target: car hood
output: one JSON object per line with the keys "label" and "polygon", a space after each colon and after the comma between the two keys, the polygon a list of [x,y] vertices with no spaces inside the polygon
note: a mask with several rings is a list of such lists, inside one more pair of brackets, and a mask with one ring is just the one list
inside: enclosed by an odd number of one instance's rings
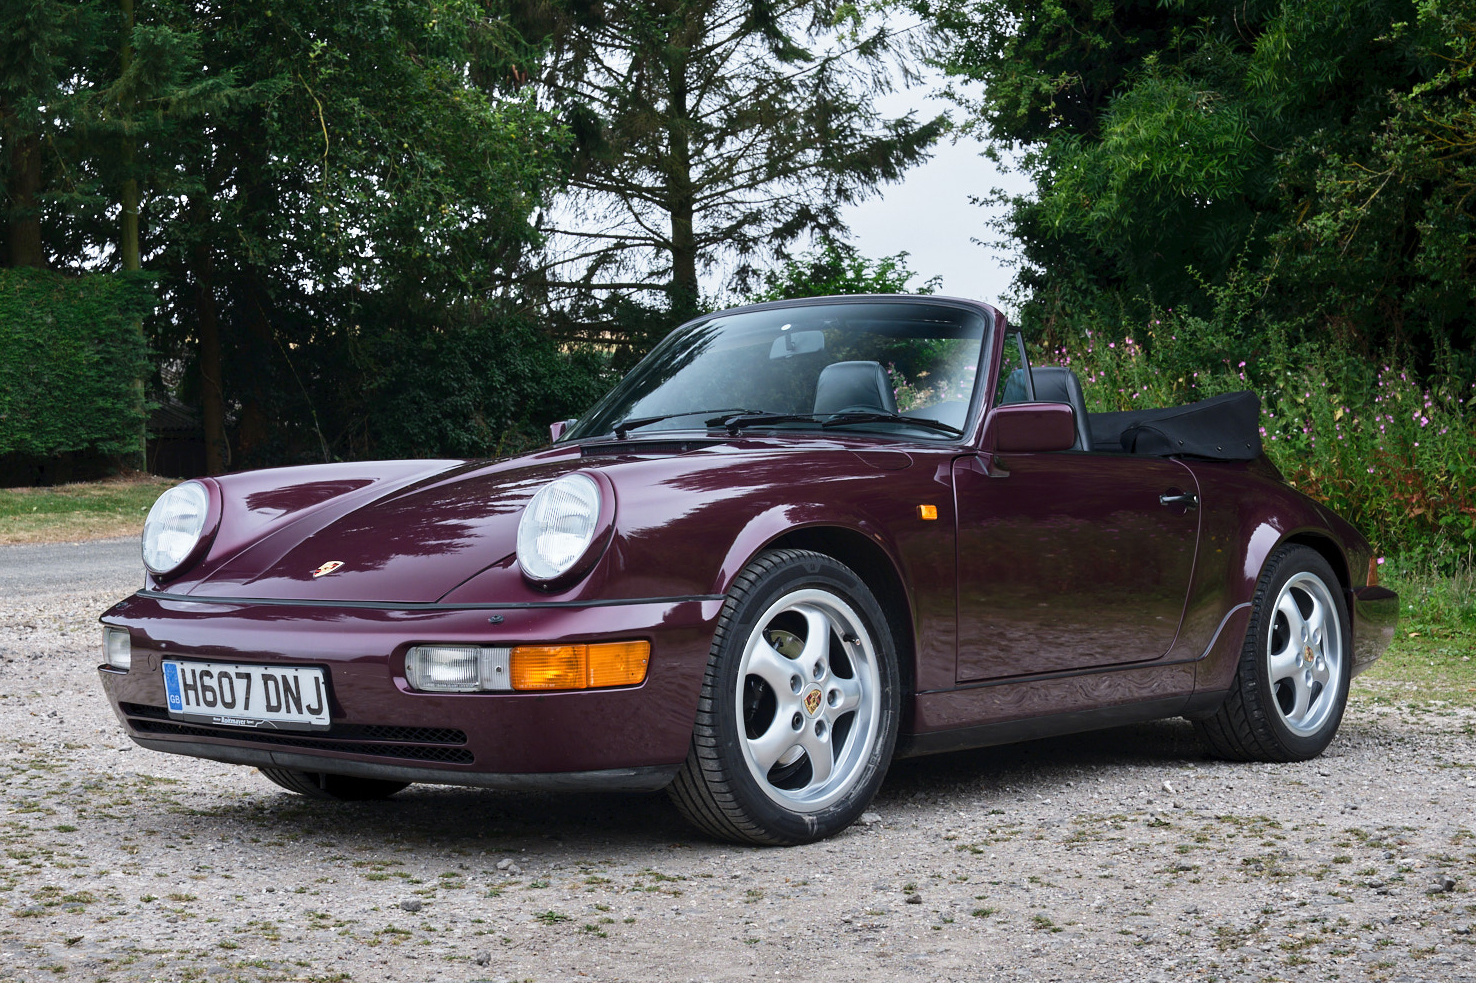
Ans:
{"label": "car hood", "polygon": [[[219,477],[222,505],[221,524],[206,559],[174,581],[152,581],[153,588],[191,597],[371,604],[508,603],[701,593],[710,588],[722,558],[713,544],[731,545],[738,529],[758,515],[779,508],[790,525],[803,525],[834,513],[846,486],[879,480],[911,465],[908,453],[877,448],[874,441],[826,435],[615,441],[558,447],[504,462],[391,462],[327,465]],[[522,579],[515,558],[517,528],[526,502],[548,481],[577,469],[598,470],[608,477],[616,498],[616,529],[604,562],[580,582],[552,595]],[[881,500],[861,489],[852,499]]]}
{"label": "car hood", "polygon": [[317,474],[314,468],[291,469],[293,481],[263,487],[261,473],[220,478],[223,502],[222,529],[216,538],[247,541],[217,544],[191,583],[163,585],[167,591],[200,597],[413,603],[434,602],[479,572],[512,556],[522,508],[541,485],[582,465],[577,450],[496,463],[414,462],[420,469],[389,475],[368,468],[356,474]]}

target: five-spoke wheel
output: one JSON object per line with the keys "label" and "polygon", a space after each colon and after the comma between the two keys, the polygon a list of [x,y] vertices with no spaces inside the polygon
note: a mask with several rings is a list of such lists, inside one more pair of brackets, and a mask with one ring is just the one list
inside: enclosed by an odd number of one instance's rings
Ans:
{"label": "five-spoke wheel", "polygon": [[744,760],[761,790],[781,806],[814,812],[841,797],[866,765],[878,734],[880,681],[875,647],[860,617],[844,600],[827,590],[808,587],[779,597],[760,617],[748,637],[738,671],[743,684],[735,691],[735,712],[742,722]]}
{"label": "five-spoke wheel", "polygon": [[898,672],[893,639],[880,606],[864,582],[846,566],[827,556],[798,550],[779,550],[761,555],[737,579],[720,618],[702,694],[691,754],[670,790],[675,803],[690,820],[716,837],[759,843],[799,843],[821,838],[845,827],[863,811],[884,776],[896,738],[899,701]]}
{"label": "five-spoke wheel", "polygon": [[1331,715],[1337,711],[1344,668],[1342,632],[1332,595],[1326,583],[1314,573],[1304,572],[1295,575],[1282,586],[1270,620],[1267,650],[1267,669],[1274,703],[1283,723],[1294,735],[1307,736],[1318,733]]}

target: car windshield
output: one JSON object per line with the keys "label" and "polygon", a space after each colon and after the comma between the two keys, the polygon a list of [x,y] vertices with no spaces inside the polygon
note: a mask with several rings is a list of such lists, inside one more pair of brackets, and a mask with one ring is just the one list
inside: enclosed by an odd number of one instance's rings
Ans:
{"label": "car windshield", "polygon": [[882,432],[942,441],[957,437],[967,425],[986,327],[985,317],[969,309],[928,302],[878,303],[874,301],[765,309],[721,315],[688,324],[671,333],[612,390],[569,430],[565,439],[719,427]]}

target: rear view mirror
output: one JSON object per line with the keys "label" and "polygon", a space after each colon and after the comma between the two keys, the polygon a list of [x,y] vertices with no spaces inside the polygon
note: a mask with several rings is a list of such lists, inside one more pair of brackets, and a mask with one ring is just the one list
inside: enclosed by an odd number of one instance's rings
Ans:
{"label": "rear view mirror", "polygon": [[818,330],[806,331],[794,331],[785,329],[772,345],[769,356],[771,360],[824,351],[825,346],[824,332]]}
{"label": "rear view mirror", "polygon": [[999,405],[990,412],[985,425],[983,448],[1000,453],[1031,453],[1070,450],[1076,443],[1076,428],[1073,408],[1067,403],[1031,402]]}

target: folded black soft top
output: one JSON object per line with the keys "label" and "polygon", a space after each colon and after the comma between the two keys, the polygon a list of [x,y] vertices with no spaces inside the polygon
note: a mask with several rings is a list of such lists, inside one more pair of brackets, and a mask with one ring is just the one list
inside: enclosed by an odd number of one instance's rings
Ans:
{"label": "folded black soft top", "polygon": [[1243,391],[1225,394],[1183,406],[1160,409],[1088,414],[1092,444],[1097,451],[1120,446],[1124,452],[1152,456],[1185,456],[1214,460],[1255,460],[1262,452],[1259,424],[1260,402],[1256,393]]}

